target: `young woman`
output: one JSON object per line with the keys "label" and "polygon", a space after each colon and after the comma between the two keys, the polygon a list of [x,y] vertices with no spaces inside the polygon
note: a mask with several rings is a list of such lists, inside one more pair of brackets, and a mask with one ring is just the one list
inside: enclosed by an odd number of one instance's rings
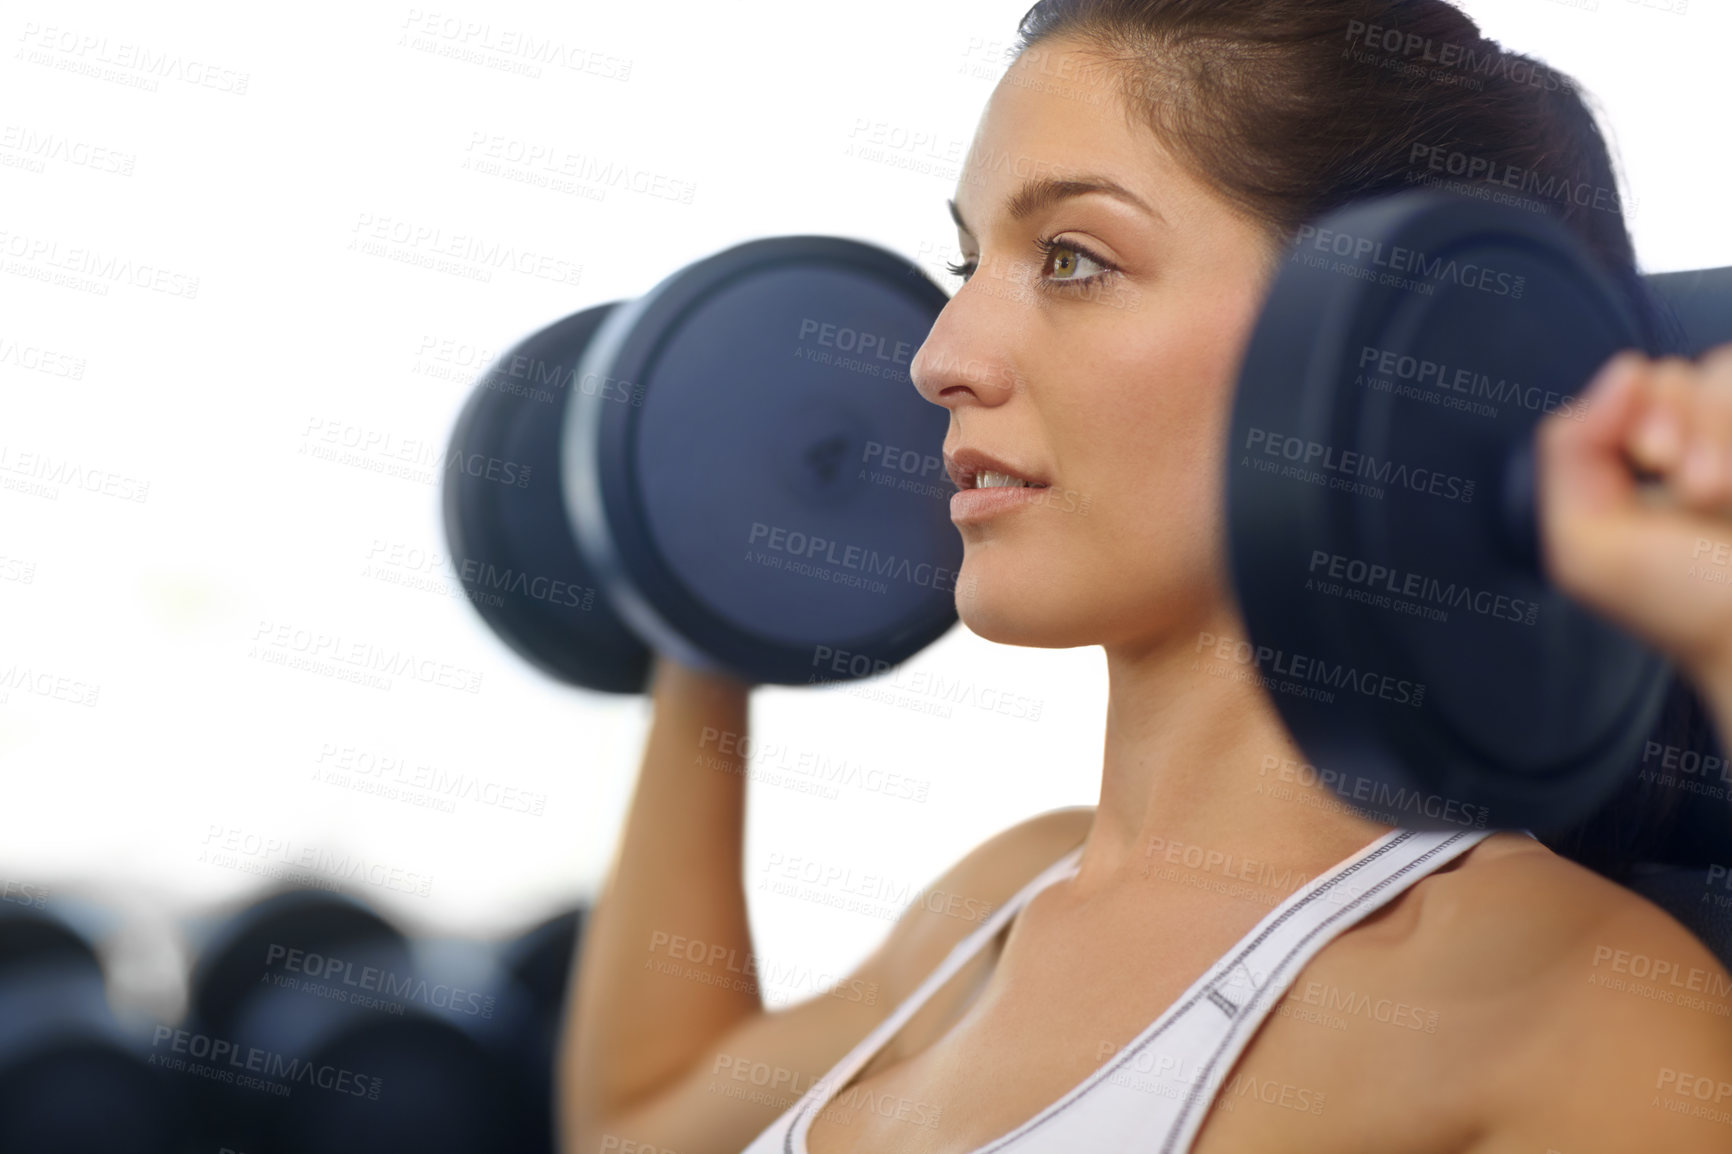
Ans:
{"label": "young woman", "polygon": [[[1430,180],[1433,150],[1541,174],[1527,195],[1562,218],[1632,294],[1638,282],[1606,147],[1569,80],[1492,44],[1443,0],[1046,0],[1024,17],[1020,54],[989,102],[952,205],[966,278],[912,365],[915,387],[951,415],[944,453],[960,489],[951,510],[966,547],[959,614],[973,632],[1008,645],[1105,648],[1111,684],[1099,805],[1040,815],[980,845],[931,887],[957,901],[915,904],[863,964],[824,996],[766,1013],[754,983],[740,863],[744,776],[689,770],[704,730],[745,733],[748,687],[662,663],[654,681],[655,722],[619,852],[582,944],[561,1072],[567,1150],[726,1154],[964,1154],[1139,1150],[1207,1154],[1516,1154],[1732,1150],[1732,977],[1690,933],[1655,906],[1518,831],[1407,832],[1347,810],[1311,778],[1264,690],[1212,668],[1199,637],[1243,637],[1220,546],[1222,454],[1237,364],[1270,281],[1297,226],[1344,202]],[[1559,586],[1672,657],[1726,736],[1732,723],[1732,596],[1688,571],[1698,540],[1732,540],[1732,348],[1698,363],[1622,356],[1589,386],[1585,420],[1548,417],[1539,434],[1544,563]],[[1624,453],[1664,477],[1676,504],[1665,510],[1638,501]],[[996,473],[1088,497],[1087,508],[1003,488]]]}

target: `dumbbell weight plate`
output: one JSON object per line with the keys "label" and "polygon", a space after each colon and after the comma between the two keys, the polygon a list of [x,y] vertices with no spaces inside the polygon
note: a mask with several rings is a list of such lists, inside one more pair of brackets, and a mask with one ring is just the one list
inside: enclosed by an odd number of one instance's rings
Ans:
{"label": "dumbbell weight plate", "polygon": [[157,1053],[146,1040],[155,1032],[117,1022],[109,1005],[102,969],[90,940],[57,915],[0,904],[0,1151],[54,1150],[72,1154],[168,1154],[179,1149],[186,1124],[186,1079],[150,1065]]}
{"label": "dumbbell weight plate", "polygon": [[561,473],[573,530],[613,609],[657,651],[756,683],[791,684],[862,676],[907,659],[955,624],[955,579],[963,549],[950,517],[941,450],[949,415],[915,392],[908,366],[948,298],[915,265],[873,246],[835,238],[790,237],[749,242],[689,266],[608,317],[586,351],[566,419]]}
{"label": "dumbbell weight plate", "polygon": [[[270,1056],[252,1071],[292,1090],[288,1097],[221,1081],[200,1081],[205,1149],[223,1143],[268,1154],[335,1153],[383,1150],[462,1151],[466,1154],[526,1150],[531,1120],[524,1113],[525,1096],[503,1054],[499,1025],[526,1017],[511,1008],[519,998],[490,983],[460,985],[422,967],[400,930],[356,900],[320,891],[288,891],[272,895],[237,913],[211,936],[194,974],[190,1032],[230,1043],[240,1052]],[[348,1071],[343,1084],[308,1083],[295,1070]]]}
{"label": "dumbbell weight plate", "polygon": [[493,631],[525,659],[555,679],[600,692],[635,693],[643,690],[650,671],[650,651],[612,611],[568,531],[558,478],[560,437],[570,396],[580,386],[576,371],[583,350],[615,305],[603,305],[571,315],[525,338],[496,361],[473,388],[454,429],[448,453],[458,466],[444,471],[443,517],[454,568],[469,600]]}
{"label": "dumbbell weight plate", "polygon": [[1559,828],[1589,813],[1632,771],[1660,705],[1669,671],[1662,659],[1548,584],[1538,559],[1531,450],[1537,423],[1580,391],[1615,351],[1643,347],[1632,313],[1564,227],[1544,216],[1430,192],[1413,192],[1348,206],[1301,237],[1272,288],[1242,365],[1225,464],[1230,565],[1252,648],[1236,655],[1256,666],[1296,743],[1339,795],[1376,819],[1414,828]]}

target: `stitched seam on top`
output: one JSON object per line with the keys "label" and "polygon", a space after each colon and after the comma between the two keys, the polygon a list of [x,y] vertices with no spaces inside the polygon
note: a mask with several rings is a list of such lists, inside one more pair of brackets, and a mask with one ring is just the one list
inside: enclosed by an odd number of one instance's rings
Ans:
{"label": "stitched seam on top", "polygon": [[[1152,1032],[1133,1046],[1126,1046],[1113,1061],[1101,1067],[1060,1100],[1010,1133],[968,1154],[993,1154],[1061,1115],[1125,1062],[1151,1044],[1196,1006],[1213,988],[1211,984],[1184,1002],[1170,1007],[1152,1027]],[[1319,899],[1338,883],[1371,864],[1411,839],[1414,831],[1401,829],[1390,841],[1344,869],[1325,883],[1316,884],[1297,902],[1240,949],[1230,964],[1220,967],[1223,973],[1231,971],[1232,966],[1240,963],[1280,926],[1304,908]]]}
{"label": "stitched seam on top", "polygon": [[[1402,876],[1419,867],[1457,842],[1468,834],[1458,830],[1447,839],[1413,859],[1323,920],[1289,948],[1270,972],[1270,979],[1262,989],[1270,988],[1276,975],[1318,935],[1345,917],[1356,907],[1368,901],[1380,891],[1396,883]],[[1223,1038],[1205,1064],[1203,1074],[1205,1085],[1209,1075],[1249,1021],[1248,1017],[1229,1024]],[[1197,1105],[1197,1099],[1191,1097],[1181,1104],[1179,1112],[1161,1148],[1160,1154],[1171,1154],[1175,1138],[1185,1127],[1191,1112]],[[1253,995],[1253,1003],[1262,990]]]}

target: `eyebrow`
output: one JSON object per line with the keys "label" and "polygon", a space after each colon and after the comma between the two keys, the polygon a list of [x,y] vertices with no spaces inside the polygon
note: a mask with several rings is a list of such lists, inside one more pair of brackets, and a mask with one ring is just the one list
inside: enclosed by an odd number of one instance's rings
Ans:
{"label": "eyebrow", "polygon": [[[1140,198],[1115,181],[1102,176],[1085,176],[1072,179],[1038,178],[1026,181],[1007,203],[1007,211],[1012,221],[1019,221],[1060,201],[1091,194],[1103,194],[1124,202],[1165,223],[1164,217]],[[947,204],[953,220],[962,231],[973,234],[973,230],[965,223],[954,200],[948,200]]]}

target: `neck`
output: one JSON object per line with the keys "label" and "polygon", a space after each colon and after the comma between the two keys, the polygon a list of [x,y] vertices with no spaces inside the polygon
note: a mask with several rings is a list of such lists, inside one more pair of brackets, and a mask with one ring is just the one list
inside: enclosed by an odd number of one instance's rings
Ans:
{"label": "neck", "polygon": [[1285,728],[1269,694],[1256,680],[1257,668],[1215,656],[1213,644],[1198,644],[1204,633],[1239,640],[1247,634],[1235,615],[1222,611],[1204,630],[1184,631],[1135,647],[1108,647],[1109,699],[1100,800],[1077,875],[1077,892],[1086,893],[1153,873],[1184,885],[1273,906],[1312,877],[1329,870],[1395,827],[1359,816],[1318,779],[1321,768],[1310,765]]}

